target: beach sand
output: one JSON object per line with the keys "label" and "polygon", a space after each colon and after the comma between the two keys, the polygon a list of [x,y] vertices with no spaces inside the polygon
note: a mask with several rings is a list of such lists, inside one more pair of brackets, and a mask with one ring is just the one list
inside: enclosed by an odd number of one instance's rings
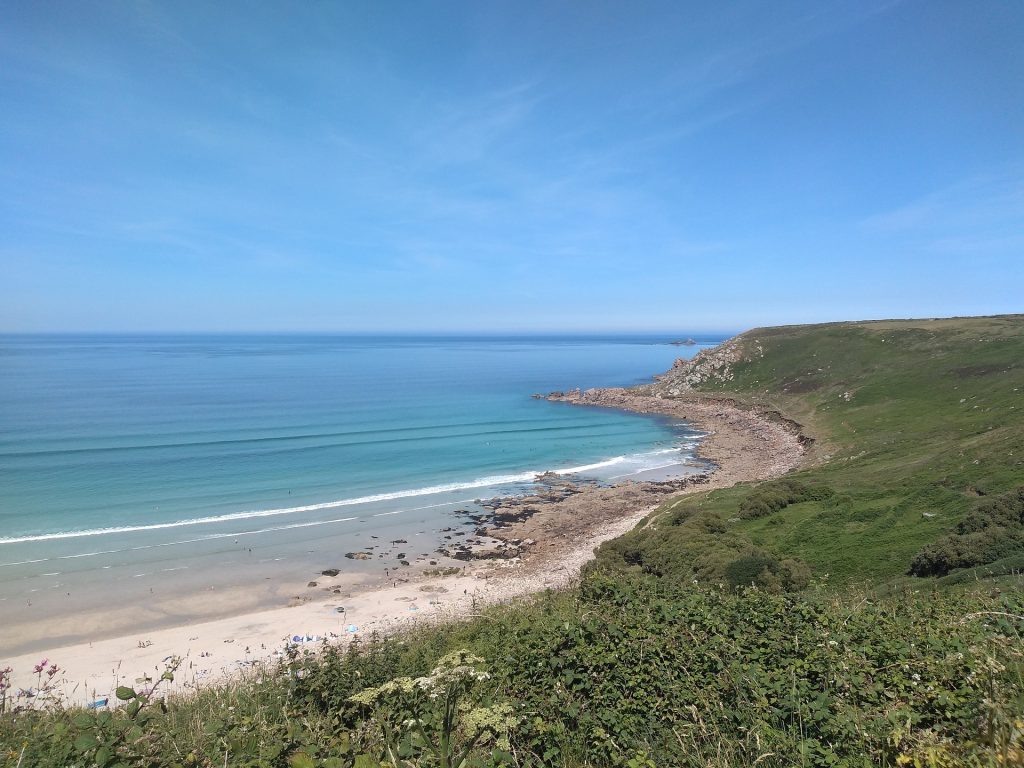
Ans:
{"label": "beach sand", "polygon": [[[462,564],[463,571],[442,577],[421,572],[405,581],[369,586],[355,584],[344,574],[317,577],[322,597],[220,619],[183,618],[181,625],[114,638],[41,649],[33,653],[0,659],[0,667],[12,666],[14,687],[30,689],[38,683],[32,668],[44,658],[61,667],[52,690],[73,704],[113,697],[115,688],[148,676],[158,679],[171,656],[181,656],[182,664],[170,691],[186,691],[227,678],[255,665],[272,662],[292,637],[321,639],[338,643],[434,621],[454,620],[475,612],[482,605],[511,601],[550,588],[571,586],[597,546],[630,530],[666,498],[684,492],[695,492],[778,477],[801,464],[807,441],[796,425],[767,412],[740,408],[729,401],[690,396],[667,398],[639,394],[636,390],[608,389],[560,394],[548,398],[576,405],[613,408],[683,418],[706,432],[697,455],[715,467],[713,471],[668,482],[627,482],[608,487],[560,481],[551,493],[520,499],[495,500],[489,505],[498,521],[483,525],[504,550],[501,557],[482,558],[484,551]],[[229,593],[207,596],[206,601],[233,601],[240,597]]]}

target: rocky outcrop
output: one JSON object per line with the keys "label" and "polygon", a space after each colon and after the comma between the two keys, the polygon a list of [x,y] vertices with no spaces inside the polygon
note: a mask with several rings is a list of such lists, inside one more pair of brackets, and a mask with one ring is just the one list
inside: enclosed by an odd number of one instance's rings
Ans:
{"label": "rocky outcrop", "polygon": [[728,340],[711,349],[702,350],[691,359],[677,359],[670,371],[655,377],[656,383],[639,388],[649,394],[665,396],[676,396],[694,389],[708,382],[724,382],[734,380],[734,366],[739,363],[751,361],[757,357],[763,356],[763,349],[756,339],[748,339],[745,334]]}

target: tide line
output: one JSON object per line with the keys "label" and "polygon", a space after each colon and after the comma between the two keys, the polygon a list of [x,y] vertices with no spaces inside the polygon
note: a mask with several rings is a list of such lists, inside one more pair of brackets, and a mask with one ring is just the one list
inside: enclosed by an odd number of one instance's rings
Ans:
{"label": "tide line", "polygon": [[[513,474],[489,476],[462,483],[451,483],[377,494],[314,504],[266,510],[255,510],[162,523],[121,526],[0,538],[0,545],[78,538],[113,534],[160,530],[191,526],[213,524],[248,519],[316,511],[335,508],[478,488],[528,482],[544,472],[529,471]],[[620,456],[609,460],[587,465],[551,470],[560,475],[591,471],[622,462],[626,457]]]}
{"label": "tide line", "polygon": [[[284,525],[272,526],[250,530],[211,534],[189,539],[155,543],[125,548],[59,556],[54,558],[45,558],[5,563],[0,563],[0,567],[24,565],[49,561],[55,559],[69,559],[144,550],[220,540],[227,538],[237,538],[243,536],[320,526],[354,521],[360,518],[352,516],[350,517],[294,523]],[[445,506],[452,506],[469,502],[473,499],[461,499],[388,512],[382,514],[393,515]]]}

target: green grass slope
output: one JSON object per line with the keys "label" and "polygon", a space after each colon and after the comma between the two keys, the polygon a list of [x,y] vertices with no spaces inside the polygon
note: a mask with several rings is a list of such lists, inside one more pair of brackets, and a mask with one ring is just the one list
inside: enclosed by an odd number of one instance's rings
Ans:
{"label": "green grass slope", "polygon": [[[621,562],[686,577],[724,578],[729,562],[753,551],[804,562],[814,574],[839,582],[893,580],[906,575],[920,550],[950,534],[987,499],[1011,493],[1024,483],[1024,315],[943,320],[866,322],[756,329],[737,338],[741,361],[730,366],[723,381],[712,376],[695,391],[769,406],[802,424],[815,441],[810,466],[784,481],[759,489],[743,486],[667,503],[644,529],[606,547],[601,556],[605,566]],[[761,515],[744,511],[758,495],[783,495],[794,482],[806,489]],[[991,549],[984,562],[1007,559],[1005,571],[1020,567],[1024,544]],[[1014,531],[1002,525],[1002,535],[990,530],[988,538],[1014,538]]]}

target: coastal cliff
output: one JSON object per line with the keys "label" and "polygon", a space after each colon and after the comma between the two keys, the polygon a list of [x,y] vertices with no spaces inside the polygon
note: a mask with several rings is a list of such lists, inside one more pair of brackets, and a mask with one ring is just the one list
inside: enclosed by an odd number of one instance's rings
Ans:
{"label": "coastal cliff", "polygon": [[733,380],[733,366],[742,361],[750,362],[754,357],[763,357],[763,347],[754,339],[749,339],[747,334],[741,334],[711,348],[701,350],[691,358],[678,358],[669,371],[655,376],[655,383],[636,387],[637,391],[649,394],[675,396],[693,391],[710,382],[725,382]]}

